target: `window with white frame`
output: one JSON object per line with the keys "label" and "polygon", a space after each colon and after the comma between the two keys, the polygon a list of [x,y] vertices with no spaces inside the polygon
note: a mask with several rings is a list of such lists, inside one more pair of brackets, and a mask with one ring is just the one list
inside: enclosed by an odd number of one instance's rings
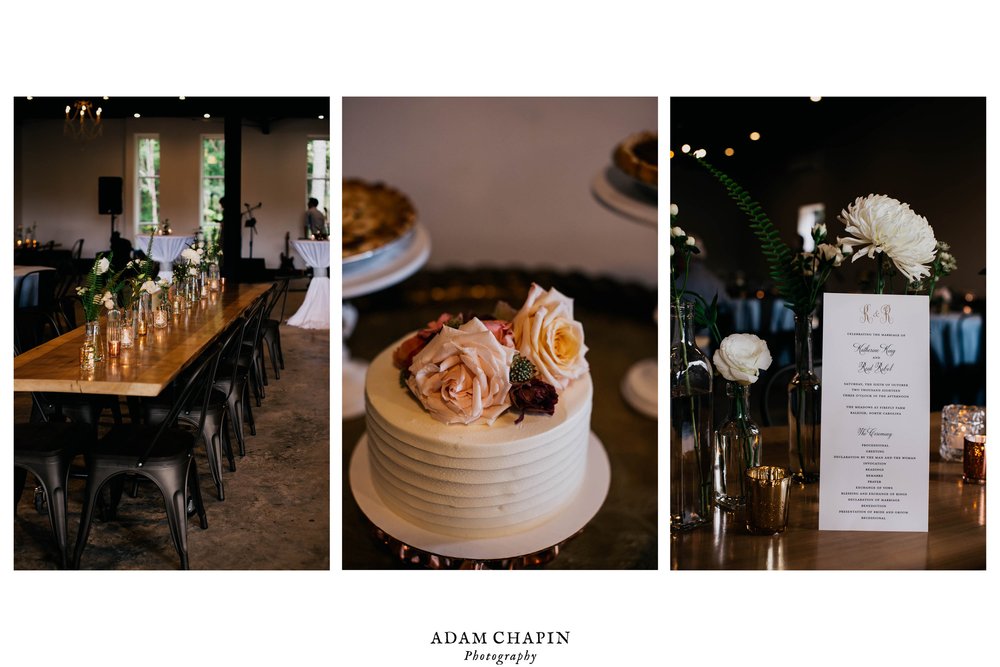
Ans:
{"label": "window with white frame", "polygon": [[160,224],[160,144],[158,135],[137,135],[136,192],[137,225],[139,233],[146,234],[153,233]]}
{"label": "window with white frame", "polygon": [[329,227],[330,185],[330,155],[328,138],[316,138],[307,140],[307,173],[306,184],[307,200],[314,198],[319,202],[319,208],[327,218],[327,227]]}
{"label": "window with white frame", "polygon": [[220,201],[225,194],[225,142],[222,135],[203,135],[201,139],[201,173],[200,196],[201,205],[200,228],[206,238],[210,239],[217,233],[221,222],[223,213]]}

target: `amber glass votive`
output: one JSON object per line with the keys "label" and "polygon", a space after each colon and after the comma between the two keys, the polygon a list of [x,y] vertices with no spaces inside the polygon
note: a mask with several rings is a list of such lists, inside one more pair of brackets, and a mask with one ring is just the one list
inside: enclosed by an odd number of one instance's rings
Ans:
{"label": "amber glass votive", "polygon": [[790,472],[784,468],[772,466],[755,466],[747,469],[745,473],[747,484],[747,499],[746,514],[747,530],[754,535],[770,535],[783,532],[787,526],[791,480]]}
{"label": "amber glass votive", "polygon": [[963,481],[978,484],[986,484],[986,455],[985,451],[986,441],[986,435],[966,435],[964,441],[963,466]]}

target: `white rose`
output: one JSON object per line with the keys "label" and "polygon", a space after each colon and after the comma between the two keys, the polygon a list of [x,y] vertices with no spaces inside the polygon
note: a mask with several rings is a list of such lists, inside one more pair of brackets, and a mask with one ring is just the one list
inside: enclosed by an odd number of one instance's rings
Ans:
{"label": "white rose", "polygon": [[160,291],[160,286],[156,284],[153,280],[146,280],[141,287],[141,290],[150,294],[153,294]]}
{"label": "white rose", "polygon": [[686,235],[683,229],[677,226],[671,228],[671,237],[681,237]]}
{"label": "white rose", "polygon": [[679,214],[679,209],[677,205],[672,203],[670,205],[670,215],[671,215],[675,216]]}
{"label": "white rose", "polygon": [[196,263],[200,262],[200,254],[195,250],[191,248],[185,248],[181,253],[181,257],[188,261],[190,263]]}
{"label": "white rose", "polygon": [[690,236],[688,236],[685,241],[685,244],[689,246],[695,246],[696,244],[694,237]]}
{"label": "white rose", "polygon": [[96,266],[95,273],[98,275],[102,274],[108,271],[110,264],[109,259],[102,257],[97,261]]}
{"label": "white rose", "polygon": [[509,407],[510,367],[516,353],[515,349],[503,346],[481,321],[474,318],[457,329],[445,326],[414,358],[409,368],[411,375],[406,381],[410,390],[435,419],[448,424],[492,423]]}
{"label": "white rose", "polygon": [[733,334],[723,339],[718,350],[713,355],[713,365],[725,379],[745,385],[751,384],[757,380],[759,375],[759,370],[767,369],[772,361],[766,342],[752,334]]}
{"label": "white rose", "polygon": [[584,333],[581,323],[573,319],[573,301],[555,289],[546,291],[536,284],[532,284],[525,302],[512,321],[515,343],[518,351],[535,365],[542,380],[560,389],[566,388],[570,381],[586,373],[589,367],[584,357],[588,349],[584,343]]}

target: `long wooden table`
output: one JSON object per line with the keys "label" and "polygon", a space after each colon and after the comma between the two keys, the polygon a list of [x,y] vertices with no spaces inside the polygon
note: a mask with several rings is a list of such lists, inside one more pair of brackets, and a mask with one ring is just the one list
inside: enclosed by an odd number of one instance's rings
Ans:
{"label": "long wooden table", "polygon": [[[671,569],[796,569],[819,570],[862,569],[986,569],[986,486],[962,483],[962,463],[943,462],[938,455],[940,436],[940,413],[932,413],[929,438],[930,453],[929,490],[929,530],[925,533],[903,532],[818,531],[818,484],[793,486],[791,490],[789,524],[784,534],[767,537],[748,535],[738,516],[716,509],[714,524],[671,536]],[[764,440],[762,459],[765,464],[788,466],[787,427],[762,428]]]}
{"label": "long wooden table", "polygon": [[90,372],[80,369],[79,352],[84,336],[84,327],[80,327],[14,358],[14,391],[69,392],[144,397],[157,396],[270,287],[269,283],[232,286],[201,301],[171,320],[165,330],[151,327],[147,336],[138,336],[134,348],[124,350],[118,358],[107,357]]}

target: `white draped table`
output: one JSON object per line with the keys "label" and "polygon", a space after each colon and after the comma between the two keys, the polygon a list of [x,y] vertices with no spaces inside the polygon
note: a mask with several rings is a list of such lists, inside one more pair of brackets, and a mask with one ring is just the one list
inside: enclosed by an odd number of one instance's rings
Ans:
{"label": "white draped table", "polygon": [[303,259],[307,265],[313,268],[313,277],[308,288],[303,304],[293,316],[288,319],[287,325],[310,329],[330,329],[330,280],[326,271],[330,265],[330,241],[295,240],[291,242],[295,250]]}
{"label": "white draped table", "polygon": [[[172,263],[180,255],[183,250],[194,242],[195,236],[161,235],[154,235],[151,254],[153,259],[160,264],[159,276],[167,280],[172,278]],[[145,251],[149,245],[149,235],[137,235],[134,249]]]}

